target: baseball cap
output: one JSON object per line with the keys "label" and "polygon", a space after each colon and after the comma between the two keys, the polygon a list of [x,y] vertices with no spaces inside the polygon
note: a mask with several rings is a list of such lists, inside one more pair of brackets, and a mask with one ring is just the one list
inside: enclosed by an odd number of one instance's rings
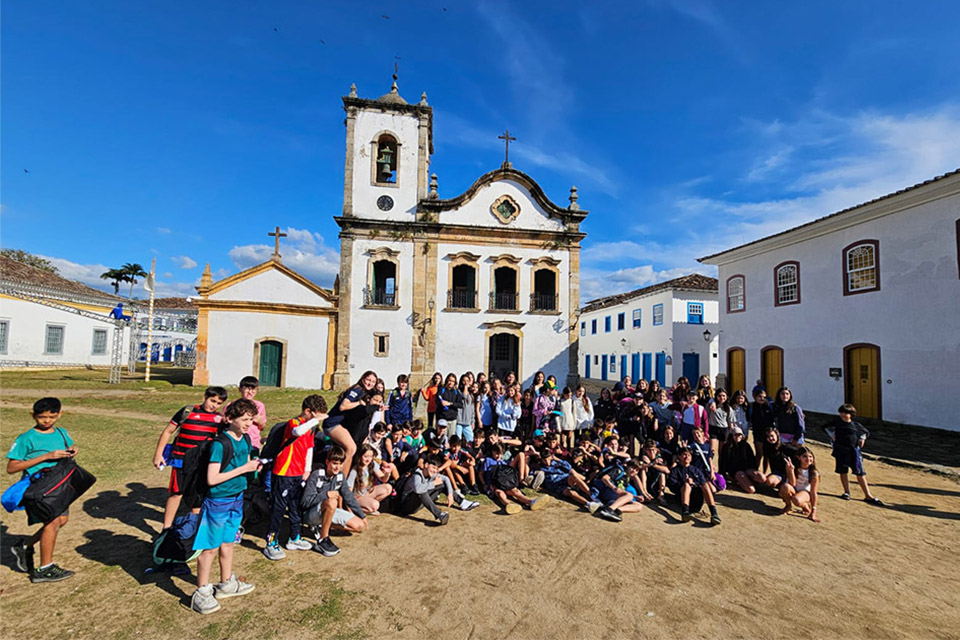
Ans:
{"label": "baseball cap", "polygon": [[533,437],[541,437],[545,435],[544,431],[541,429],[536,429],[533,433]]}

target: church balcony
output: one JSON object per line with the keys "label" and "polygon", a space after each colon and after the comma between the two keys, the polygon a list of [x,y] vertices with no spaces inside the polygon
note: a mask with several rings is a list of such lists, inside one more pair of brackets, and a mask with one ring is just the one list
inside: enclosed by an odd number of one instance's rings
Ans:
{"label": "church balcony", "polygon": [[478,292],[474,290],[455,289],[447,290],[447,303],[445,311],[470,312],[479,312],[477,304],[478,296]]}
{"label": "church balcony", "polygon": [[392,291],[388,291],[384,289],[376,289],[364,288],[364,308],[398,309],[398,293],[396,289]]}
{"label": "church balcony", "polygon": [[490,292],[490,311],[513,312],[519,312],[518,306],[519,296],[518,292],[508,291]]}
{"label": "church balcony", "polygon": [[558,294],[552,293],[535,293],[530,294],[530,312],[535,313],[552,314],[558,312],[559,306],[559,298]]}

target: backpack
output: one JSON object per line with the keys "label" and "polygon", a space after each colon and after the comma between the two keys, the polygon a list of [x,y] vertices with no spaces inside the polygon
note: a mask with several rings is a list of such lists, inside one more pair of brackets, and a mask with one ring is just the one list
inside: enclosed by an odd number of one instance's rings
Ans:
{"label": "backpack", "polygon": [[193,560],[200,554],[202,550],[193,550],[193,544],[199,525],[200,518],[199,514],[190,512],[176,518],[172,527],[162,532],[154,542],[152,552],[153,563],[159,566],[177,563],[186,563]]}
{"label": "backpack", "polygon": [[491,483],[494,487],[503,491],[508,491],[519,487],[519,475],[516,469],[507,464],[503,463],[495,466],[491,471]]}
{"label": "backpack", "polygon": [[[187,505],[191,508],[199,507],[208,492],[206,469],[210,462],[210,455],[213,442],[220,442],[223,448],[223,454],[220,470],[224,470],[233,457],[233,439],[222,430],[217,436],[187,451],[183,459],[183,465],[181,474],[183,485],[183,494],[187,501]],[[244,434],[243,438],[250,446],[250,438],[248,434]]]}
{"label": "backpack", "polygon": [[261,449],[259,455],[260,459],[267,460],[274,460],[284,448],[296,440],[296,437],[292,437],[284,441],[283,436],[288,421],[281,421],[272,426],[268,436]]}

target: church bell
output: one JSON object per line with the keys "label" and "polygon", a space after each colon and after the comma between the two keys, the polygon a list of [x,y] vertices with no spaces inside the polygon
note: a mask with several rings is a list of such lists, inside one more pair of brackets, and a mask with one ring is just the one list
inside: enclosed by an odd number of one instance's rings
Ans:
{"label": "church bell", "polygon": [[380,156],[377,161],[378,171],[378,182],[390,182],[393,178],[393,171],[391,167],[392,163],[392,150],[388,147],[383,147],[381,150]]}

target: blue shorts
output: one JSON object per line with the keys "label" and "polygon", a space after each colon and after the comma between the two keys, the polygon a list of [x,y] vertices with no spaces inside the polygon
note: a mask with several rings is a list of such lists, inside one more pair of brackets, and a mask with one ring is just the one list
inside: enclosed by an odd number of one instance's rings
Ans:
{"label": "blue shorts", "polygon": [[855,476],[865,476],[866,474],[863,468],[860,447],[854,448],[842,448],[834,450],[833,455],[836,460],[835,473],[844,474],[851,470]]}
{"label": "blue shorts", "polygon": [[223,543],[234,543],[241,524],[243,509],[243,494],[232,497],[222,498],[208,498],[204,499],[201,507],[200,522],[193,546],[194,550],[218,549]]}

